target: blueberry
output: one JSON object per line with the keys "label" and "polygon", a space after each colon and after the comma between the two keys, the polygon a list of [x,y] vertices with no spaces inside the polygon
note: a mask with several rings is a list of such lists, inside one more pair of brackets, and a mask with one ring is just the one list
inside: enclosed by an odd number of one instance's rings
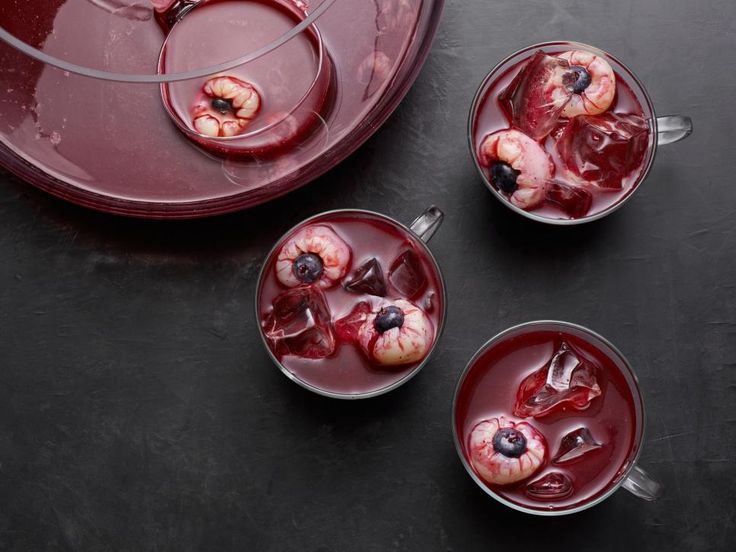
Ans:
{"label": "blueberry", "polygon": [[583,93],[591,83],[591,75],[583,66],[571,66],[570,71],[563,76],[563,84],[574,93],[579,95]]}
{"label": "blueberry", "polygon": [[389,306],[381,309],[377,315],[374,322],[375,326],[379,333],[383,333],[393,328],[402,327],[404,320],[404,315],[401,309],[395,306]]}
{"label": "blueberry", "polygon": [[517,178],[520,172],[515,170],[507,163],[498,161],[491,166],[491,179],[494,185],[504,192],[510,194],[516,191],[517,187]]}
{"label": "blueberry", "polygon": [[211,101],[211,107],[216,111],[222,114],[226,114],[232,111],[232,106],[231,102],[225,99],[221,98],[213,98]]}
{"label": "blueberry", "polygon": [[493,447],[494,451],[498,452],[509,458],[517,458],[523,455],[527,451],[526,439],[520,431],[510,428],[502,428],[497,431],[493,438]]}
{"label": "blueberry", "polygon": [[312,253],[305,253],[294,259],[292,269],[294,274],[301,282],[309,284],[320,278],[323,272],[323,264],[322,260],[319,256]]}

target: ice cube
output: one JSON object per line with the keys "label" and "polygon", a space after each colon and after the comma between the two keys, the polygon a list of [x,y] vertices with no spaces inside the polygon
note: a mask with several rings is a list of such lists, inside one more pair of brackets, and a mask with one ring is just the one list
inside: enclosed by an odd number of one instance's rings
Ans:
{"label": "ice cube", "polygon": [[645,154],[649,145],[649,126],[646,120],[636,115],[609,113],[599,115],[581,115],[570,120],[563,128],[557,137],[556,148],[565,167],[573,176],[604,188],[621,189],[623,179],[641,166]]}
{"label": "ice cube", "polygon": [[573,375],[576,369],[584,363],[565,341],[562,343],[558,351],[551,360],[547,374],[546,383],[557,391],[564,391],[569,389],[572,382]]}
{"label": "ice cube", "polygon": [[571,185],[557,180],[548,182],[546,190],[546,196],[547,200],[557,205],[568,215],[573,218],[581,218],[587,214],[592,204],[592,194],[586,189],[581,186]]}
{"label": "ice cube", "polygon": [[558,464],[570,461],[580,457],[591,451],[601,448],[603,445],[595,440],[588,428],[581,427],[568,433],[562,438],[559,449],[553,460],[554,462]]}
{"label": "ice cube", "polygon": [[434,312],[437,302],[437,298],[435,292],[431,292],[427,294],[424,303],[424,309],[426,313],[430,313]]}
{"label": "ice cube", "polygon": [[570,66],[568,62],[562,59],[547,55],[539,50],[527,63],[501,95],[500,100],[510,116],[514,126],[535,140],[541,140],[549,134],[557,124],[563,110],[572,97],[572,92],[563,82],[565,75],[569,72]]}
{"label": "ice cube", "polygon": [[557,409],[569,406],[577,410],[587,409],[593,399],[602,393],[596,378],[594,366],[578,356],[568,343],[563,341],[560,347],[548,364],[533,373],[523,380],[517,393],[514,414],[519,417],[542,417]]}
{"label": "ice cube", "polygon": [[273,308],[264,322],[264,332],[276,356],[293,355],[313,359],[329,357],[335,351],[335,338],[331,325],[331,314],[323,293],[320,289],[314,286],[303,286],[284,291],[273,300]]}
{"label": "ice cube", "polygon": [[532,498],[538,500],[558,500],[566,498],[572,493],[573,487],[571,479],[565,474],[558,472],[552,472],[526,486],[526,494]]}
{"label": "ice cube", "polygon": [[408,299],[412,299],[416,297],[424,291],[428,285],[428,281],[423,269],[421,260],[417,254],[412,249],[408,249],[396,258],[390,267],[389,280],[394,287]]}
{"label": "ice cube", "polygon": [[348,315],[340,319],[335,322],[335,332],[340,339],[347,342],[353,342],[357,340],[360,327],[364,324],[368,316],[371,312],[371,306],[366,300],[358,303]]}
{"label": "ice cube", "polygon": [[345,286],[346,290],[356,293],[363,293],[381,297],[386,296],[386,286],[382,268],[378,260],[372,257],[370,260],[362,264],[353,274]]}

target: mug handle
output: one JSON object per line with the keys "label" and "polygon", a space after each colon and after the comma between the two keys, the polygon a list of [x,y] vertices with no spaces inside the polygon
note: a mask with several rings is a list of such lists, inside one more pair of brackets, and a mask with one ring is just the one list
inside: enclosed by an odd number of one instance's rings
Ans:
{"label": "mug handle", "polygon": [[444,218],[444,213],[437,207],[433,205],[428,208],[412,222],[409,228],[415,234],[424,242],[427,243],[431,238],[440,226]]}
{"label": "mug handle", "polygon": [[662,485],[656,481],[645,471],[637,466],[634,466],[622,484],[623,488],[640,498],[649,501],[654,501],[661,497],[663,489]]}
{"label": "mug handle", "polygon": [[666,116],[657,118],[658,135],[657,138],[657,145],[661,146],[679,141],[687,137],[692,133],[693,129],[692,118],[685,116]]}

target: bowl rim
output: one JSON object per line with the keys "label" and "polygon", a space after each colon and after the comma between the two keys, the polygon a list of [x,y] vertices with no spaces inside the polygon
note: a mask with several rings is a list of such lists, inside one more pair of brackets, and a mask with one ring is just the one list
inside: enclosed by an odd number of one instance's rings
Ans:
{"label": "bowl rim", "polygon": [[427,12],[420,19],[425,22],[416,32],[410,48],[402,58],[396,73],[386,91],[364,116],[354,122],[346,134],[325,150],[323,155],[305,164],[299,169],[272,183],[255,193],[246,191],[204,199],[178,200],[174,199],[158,200],[120,197],[97,191],[89,190],[46,170],[30,159],[20,150],[0,136],[0,165],[32,186],[56,197],[77,205],[100,212],[126,217],[154,220],[183,220],[207,218],[242,211],[277,199],[305,186],[335,167],[358,149],[379,130],[407,94],[427,59],[444,11],[445,0],[432,0],[421,4],[420,12]]}

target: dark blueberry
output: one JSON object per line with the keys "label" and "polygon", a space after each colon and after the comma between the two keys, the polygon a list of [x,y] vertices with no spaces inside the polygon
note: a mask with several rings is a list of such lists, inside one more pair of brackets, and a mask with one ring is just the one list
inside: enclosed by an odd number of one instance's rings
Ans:
{"label": "dark blueberry", "polygon": [[212,98],[211,105],[214,110],[222,114],[226,114],[232,111],[232,105],[230,101],[222,98]]}
{"label": "dark blueberry", "polygon": [[570,71],[563,76],[563,84],[574,93],[579,95],[583,93],[591,83],[591,75],[583,66],[571,66]]}
{"label": "dark blueberry", "polygon": [[402,327],[404,320],[404,315],[401,309],[395,306],[389,306],[381,309],[377,315],[374,322],[375,326],[379,333],[383,333],[393,328]]}
{"label": "dark blueberry", "polygon": [[517,187],[517,178],[520,172],[515,170],[508,164],[504,162],[498,161],[491,166],[491,178],[494,185],[504,192],[510,194],[516,191]]}
{"label": "dark blueberry", "polygon": [[493,447],[495,451],[500,453],[509,458],[517,458],[523,455],[527,451],[526,439],[520,431],[510,428],[502,428],[497,431],[493,438]]}
{"label": "dark blueberry", "polygon": [[292,269],[295,276],[303,283],[311,283],[320,278],[323,271],[323,263],[320,257],[312,253],[304,253],[294,260]]}

